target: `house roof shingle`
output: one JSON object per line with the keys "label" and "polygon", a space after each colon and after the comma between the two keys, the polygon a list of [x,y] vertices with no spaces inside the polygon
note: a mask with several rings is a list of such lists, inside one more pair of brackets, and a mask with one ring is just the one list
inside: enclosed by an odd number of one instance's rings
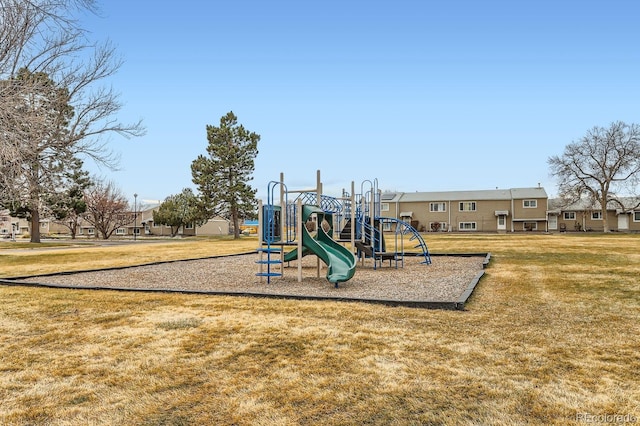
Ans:
{"label": "house roof shingle", "polygon": [[536,187],[532,188],[520,188],[487,190],[465,191],[422,192],[403,193],[398,201],[405,202],[445,201],[456,200],[467,200],[471,201],[488,200],[504,200],[534,198],[547,198],[546,191],[541,187]]}

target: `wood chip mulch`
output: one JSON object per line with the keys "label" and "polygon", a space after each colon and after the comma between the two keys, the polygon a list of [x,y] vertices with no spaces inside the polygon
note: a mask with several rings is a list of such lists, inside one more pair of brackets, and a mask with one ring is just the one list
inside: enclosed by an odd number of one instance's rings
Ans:
{"label": "wood chip mulch", "polygon": [[303,259],[302,282],[298,282],[298,271],[297,262],[291,262],[282,269],[283,277],[273,277],[268,284],[266,278],[255,276],[260,269],[258,253],[163,263],[117,269],[33,277],[19,280],[19,282],[76,288],[105,288],[135,290],[176,291],[202,293],[250,295],[312,299],[324,299],[359,300],[397,305],[405,305],[425,307],[460,308],[481,276],[487,258],[480,256],[432,256],[432,263],[428,265],[422,263],[423,257],[405,256],[404,264],[386,261],[374,270],[372,259],[365,259],[364,263],[359,262],[353,278],[336,286],[326,280],[326,266],[320,262],[319,278],[316,256],[308,256]]}

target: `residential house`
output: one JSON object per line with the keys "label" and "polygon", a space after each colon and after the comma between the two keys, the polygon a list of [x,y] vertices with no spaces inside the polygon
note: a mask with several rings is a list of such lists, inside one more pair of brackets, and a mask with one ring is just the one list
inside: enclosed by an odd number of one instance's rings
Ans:
{"label": "residential house", "polygon": [[[380,216],[399,219],[409,223],[420,232],[529,232],[604,231],[603,218],[598,204],[592,204],[584,201],[563,207],[559,199],[549,199],[543,187],[466,191],[424,192],[405,193],[399,192],[382,192],[380,199]],[[636,198],[624,198],[624,210],[612,202],[607,208],[607,218],[610,231],[640,232],[640,209]],[[170,227],[153,223],[153,212],[157,206],[133,213],[131,223],[115,231],[114,237],[149,236],[171,236]],[[228,220],[216,216],[200,227],[186,225],[177,232],[181,236],[201,236],[228,235],[231,227]],[[5,211],[0,213],[0,237],[10,238],[14,229],[16,236],[29,234],[30,224],[24,219],[13,218]],[[68,234],[67,228],[45,218],[41,220],[40,229],[42,235],[59,234]],[[77,236],[96,237],[95,228],[86,222],[81,222]],[[242,229],[250,229],[252,224],[246,222]],[[387,224],[389,232],[393,225]]]}
{"label": "residential house", "polygon": [[543,187],[520,188],[488,190],[402,193],[382,193],[381,198],[381,216],[393,217],[408,222],[415,228],[422,232],[507,232],[530,231],[547,231],[547,195]]}
{"label": "residential house", "polygon": [[14,218],[9,215],[8,211],[0,211],[0,238],[11,238],[15,236],[17,230],[17,226],[18,220]]}
{"label": "residential house", "polygon": [[201,236],[228,235],[230,232],[230,224],[229,220],[219,217],[215,217],[210,219],[203,225],[196,228],[196,235]]}
{"label": "residential house", "polygon": [[[192,223],[180,228],[177,235],[184,236],[204,236],[225,235],[229,235],[229,221],[220,217],[216,217],[208,220],[205,224],[195,227]],[[139,214],[136,222],[144,231],[144,236],[171,236],[171,227],[164,225],[156,224],[153,219],[153,211],[157,209],[157,206],[137,213]],[[133,231],[135,224],[130,225]]]}
{"label": "residential house", "polygon": [[[548,223],[550,231],[597,231],[602,232],[604,229],[604,220],[601,209],[600,203],[583,200],[567,205],[564,205],[561,199],[549,199]],[[609,230],[613,231],[628,232],[640,232],[640,208],[638,207],[640,200],[633,198],[621,198],[620,200],[625,208],[621,208],[617,203],[609,202],[607,206],[606,218]]]}
{"label": "residential house", "polygon": [[[13,217],[10,215],[8,210],[0,210],[0,238],[10,238],[29,234],[30,224],[26,219]],[[45,230],[48,231],[48,221],[41,221],[41,231]]]}

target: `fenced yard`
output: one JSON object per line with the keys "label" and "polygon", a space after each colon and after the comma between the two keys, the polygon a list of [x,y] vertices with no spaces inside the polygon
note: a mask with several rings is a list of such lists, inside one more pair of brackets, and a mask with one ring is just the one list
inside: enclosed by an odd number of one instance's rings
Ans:
{"label": "fenced yard", "polygon": [[[547,235],[424,235],[432,253],[492,252],[492,260],[465,311],[444,311],[339,302],[284,300],[240,297],[50,289],[0,286],[0,424],[281,424],[584,424],[591,420],[640,420],[640,235],[563,234]],[[257,242],[249,238],[241,241],[214,240],[99,247],[11,250],[11,243],[0,243],[0,270],[3,278],[67,270],[145,263],[166,259],[187,258],[252,250]]]}

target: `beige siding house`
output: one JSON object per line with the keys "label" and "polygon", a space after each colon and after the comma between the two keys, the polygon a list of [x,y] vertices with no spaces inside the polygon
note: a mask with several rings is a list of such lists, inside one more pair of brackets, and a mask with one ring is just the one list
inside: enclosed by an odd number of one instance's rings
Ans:
{"label": "beige siding house", "polygon": [[[601,232],[605,228],[599,206],[584,202],[563,206],[557,198],[549,200],[543,187],[522,188],[470,191],[424,192],[405,193],[393,192],[382,192],[379,216],[399,219],[409,223],[420,232],[539,232],[590,231]],[[625,209],[611,203],[606,210],[609,230],[624,232],[640,232],[640,200],[633,198],[622,199]],[[133,213],[131,223],[118,229],[112,236],[125,238],[130,236],[166,237],[171,235],[171,228],[153,223],[154,207]],[[229,220],[217,217],[198,227],[186,226],[178,231],[179,236],[203,236],[228,235],[230,231]],[[27,220],[11,217],[7,211],[0,211],[0,238],[10,238],[13,234],[17,237],[26,236],[30,231],[30,225]],[[45,218],[40,222],[40,231],[43,236],[69,233],[69,229]],[[78,231],[78,237],[96,237],[96,232],[92,225],[82,222]]]}
{"label": "beige siding house", "polygon": [[10,216],[8,211],[0,211],[0,238],[12,238],[18,232],[19,226],[19,220]]}
{"label": "beige siding house", "polygon": [[[551,199],[549,202],[549,227],[550,231],[604,231],[604,219],[602,214],[599,203],[592,203],[585,200],[568,205],[563,205],[561,199]],[[633,198],[621,198],[624,208],[614,203],[608,203],[606,218],[608,226],[610,231],[631,232],[640,232],[640,200]]]}
{"label": "beige siding house", "polygon": [[[187,225],[179,229],[177,235],[182,236],[204,236],[225,235],[229,235],[229,221],[220,217],[216,217],[208,220],[208,222],[200,226]],[[139,212],[139,226],[143,228],[145,236],[171,236],[171,228],[168,226],[155,224],[153,220],[153,211],[158,208],[156,207]]]}
{"label": "beige siding house", "polygon": [[[0,210],[0,238],[7,238],[18,237],[29,234],[30,230],[30,223],[26,219],[13,217],[10,215],[8,210]],[[41,229],[41,232],[49,232],[49,220],[42,220],[40,225]]]}
{"label": "beige siding house", "polygon": [[201,236],[229,235],[230,231],[230,224],[228,220],[218,217],[209,220],[203,225],[196,228],[196,235]]}
{"label": "beige siding house", "polygon": [[518,188],[498,190],[398,193],[383,193],[381,197],[381,216],[393,217],[410,223],[420,232],[498,232],[547,231],[547,195],[543,187],[534,188]]}

